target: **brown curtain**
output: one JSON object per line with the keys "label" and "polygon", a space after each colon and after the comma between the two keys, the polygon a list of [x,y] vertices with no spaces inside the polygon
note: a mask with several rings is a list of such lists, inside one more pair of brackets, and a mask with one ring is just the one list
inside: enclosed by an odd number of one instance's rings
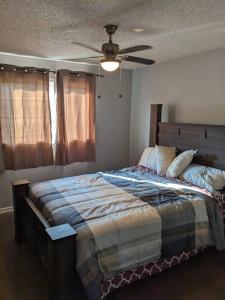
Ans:
{"label": "brown curtain", "polygon": [[49,75],[48,70],[29,68],[23,68],[7,65],[1,65],[0,72],[0,117],[1,139],[4,163],[6,169],[20,169],[38,167],[53,164],[53,154],[51,140],[51,125],[49,99]]}
{"label": "brown curtain", "polygon": [[6,169],[5,168],[3,157],[2,141],[1,134],[1,126],[0,129],[0,172],[2,172]]}
{"label": "brown curtain", "polygon": [[57,125],[58,123],[57,134],[56,161],[56,165],[64,165],[76,162],[92,161],[95,160],[95,75],[84,73],[73,73],[68,70],[59,70],[57,73]]}

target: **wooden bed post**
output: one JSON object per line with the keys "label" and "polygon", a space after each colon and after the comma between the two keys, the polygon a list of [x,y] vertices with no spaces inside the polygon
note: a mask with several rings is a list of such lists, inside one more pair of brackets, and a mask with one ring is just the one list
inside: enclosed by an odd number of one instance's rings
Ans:
{"label": "wooden bed post", "polygon": [[76,271],[76,240],[77,232],[67,223],[61,225],[49,227],[50,225],[39,210],[35,206],[33,202],[28,198],[29,188],[29,181],[25,180],[19,180],[12,183],[14,211],[15,227],[15,237],[17,241],[27,240],[33,248],[35,254],[39,257],[41,263],[47,273],[51,300],[69,300],[73,299],[81,288],[82,287]]}
{"label": "wooden bed post", "polygon": [[157,144],[158,140],[158,123],[161,122],[162,106],[162,104],[150,104],[150,128],[149,145],[150,147],[154,147]]}
{"label": "wooden bed post", "polygon": [[68,300],[75,299],[74,289],[77,287],[76,276],[76,238],[77,232],[68,224],[64,224],[56,226],[47,228],[46,232],[48,236],[47,243],[47,250],[48,272],[48,276],[50,288],[50,300]]}
{"label": "wooden bed post", "polygon": [[13,197],[14,214],[15,230],[15,238],[18,242],[22,240],[24,236],[23,227],[24,204],[24,197],[28,195],[29,184],[29,180],[19,180],[12,183]]}

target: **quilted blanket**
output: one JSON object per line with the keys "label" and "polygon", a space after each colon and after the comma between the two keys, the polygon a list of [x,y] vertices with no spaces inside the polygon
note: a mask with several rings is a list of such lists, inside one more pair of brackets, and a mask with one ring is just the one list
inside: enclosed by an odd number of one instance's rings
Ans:
{"label": "quilted blanket", "polygon": [[165,178],[145,172],[135,167],[117,171],[101,172],[91,174],[58,179],[32,184],[30,190],[30,196],[52,226],[64,223],[68,223],[78,231],[77,246],[77,270],[90,299],[101,299],[101,282],[114,276],[120,272],[148,263],[156,259],[169,257],[178,253],[211,245],[215,245],[219,249],[225,249],[224,229],[221,215],[214,199],[199,189],[175,182]]}

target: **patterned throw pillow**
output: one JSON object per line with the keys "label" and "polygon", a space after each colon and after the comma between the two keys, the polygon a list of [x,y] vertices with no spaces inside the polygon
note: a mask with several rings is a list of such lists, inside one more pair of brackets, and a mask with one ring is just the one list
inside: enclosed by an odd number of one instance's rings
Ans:
{"label": "patterned throw pillow", "polygon": [[178,155],[172,162],[168,168],[166,175],[168,177],[176,178],[189,166],[192,161],[194,156],[197,152],[197,150],[187,150],[189,151],[185,151]]}

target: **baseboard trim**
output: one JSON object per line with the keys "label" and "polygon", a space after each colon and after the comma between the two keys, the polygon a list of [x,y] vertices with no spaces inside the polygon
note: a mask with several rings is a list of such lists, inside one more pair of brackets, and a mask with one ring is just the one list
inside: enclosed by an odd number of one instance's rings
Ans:
{"label": "baseboard trim", "polygon": [[7,206],[9,207],[0,208],[0,214],[9,213],[9,212],[13,212],[13,206]]}

